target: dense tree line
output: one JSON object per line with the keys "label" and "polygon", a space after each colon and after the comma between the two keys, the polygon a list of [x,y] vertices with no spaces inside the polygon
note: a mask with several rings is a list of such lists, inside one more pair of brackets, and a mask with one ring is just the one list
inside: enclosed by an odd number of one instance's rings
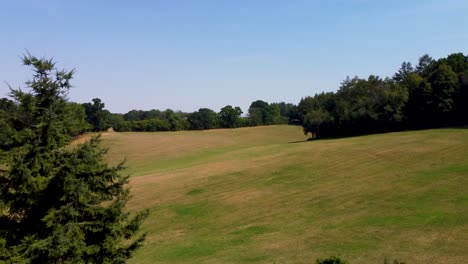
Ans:
{"label": "dense tree line", "polygon": [[[228,105],[216,112],[208,108],[201,108],[197,111],[189,113],[168,109],[163,111],[154,109],[148,111],[140,110],[132,110],[124,114],[112,113],[105,109],[105,103],[98,98],[94,98],[91,102],[80,104],[66,101],[64,108],[69,113],[65,121],[70,123],[66,126],[70,136],[76,136],[82,133],[90,131],[98,132],[107,130],[112,127],[116,131],[120,132],[131,131],[145,131],[149,132],[158,131],[198,130],[220,128],[234,128],[252,126],[293,123],[298,121],[297,105],[283,103],[269,103],[259,100],[252,103],[248,111],[248,116],[242,116],[243,112],[240,107]],[[10,134],[10,128],[21,129],[24,124],[11,123],[20,115],[24,115],[24,109],[8,98],[0,98],[0,129],[0,149],[7,148],[13,143]]]}
{"label": "dense tree line", "polygon": [[162,111],[154,109],[149,111],[139,110],[132,110],[124,114],[111,114],[110,119],[110,123],[115,131],[168,131],[191,130],[198,130],[220,128],[232,128],[263,125],[282,124],[287,124],[290,120],[290,116],[293,111],[297,112],[297,108],[294,104],[278,103],[269,103],[259,100],[252,103],[248,111],[248,116],[242,116],[243,112],[240,107],[228,105],[222,108],[217,112],[208,108],[201,108],[197,111],[190,113],[175,111],[169,109]]}
{"label": "dense tree line", "polygon": [[348,78],[343,81],[338,91],[318,94],[312,97],[304,97],[298,105],[298,122],[302,124],[305,133],[310,133],[315,137],[334,137],[394,131],[406,129],[416,129],[464,125],[468,124],[468,57],[459,52],[438,60],[433,60],[428,54],[421,57],[415,67],[409,62],[403,62],[400,68],[392,78],[382,78],[371,75],[366,79],[356,78]]}
{"label": "dense tree line", "polygon": [[115,131],[175,131],[188,129],[189,125],[184,114],[181,112],[176,112],[169,109],[164,111],[156,110],[153,109],[149,111],[133,110],[125,114],[112,114],[112,126]]}
{"label": "dense tree line", "polygon": [[[170,131],[227,128],[279,124],[293,124],[302,125],[305,133],[311,133],[313,137],[332,137],[384,132],[408,129],[416,129],[468,124],[468,57],[461,53],[456,53],[434,61],[428,54],[421,57],[415,67],[409,62],[404,62],[392,78],[382,78],[372,75],[365,79],[356,77],[344,80],[337,91],[318,94],[302,98],[298,105],[287,103],[270,103],[260,100],[253,101],[245,114],[239,107],[228,105],[216,112],[208,108],[203,108],[191,113],[170,110],[132,110],[124,114],[112,113],[105,109],[105,104],[98,98],[94,98],[92,102],[81,104],[66,101],[63,109],[69,113],[63,122],[68,122],[67,131],[69,135],[74,136],[87,131],[105,131],[111,127],[116,131]],[[7,98],[1,98],[0,103],[0,149],[8,149],[15,145],[15,139],[12,135],[12,131],[22,129],[26,124],[19,123],[17,117],[22,116],[22,120],[28,120],[28,109]],[[25,100],[32,100],[28,94],[24,94]]]}
{"label": "dense tree line", "polygon": [[284,124],[290,123],[294,122],[297,109],[295,105],[289,103],[289,104],[283,102],[279,103],[274,103],[268,104],[266,101],[258,100],[251,103],[248,111],[249,115],[250,123],[253,126],[261,125]]}

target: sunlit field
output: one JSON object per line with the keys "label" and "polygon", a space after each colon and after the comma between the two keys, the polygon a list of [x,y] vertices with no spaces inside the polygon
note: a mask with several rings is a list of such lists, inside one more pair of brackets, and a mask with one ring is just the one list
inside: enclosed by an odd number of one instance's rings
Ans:
{"label": "sunlit field", "polygon": [[144,133],[104,133],[102,137],[104,146],[110,147],[107,157],[112,164],[126,159],[128,167],[125,172],[132,174],[131,187],[133,197],[129,205],[130,210],[148,208],[151,212],[142,229],[149,234],[144,246],[137,252],[131,263],[314,263],[315,259],[335,255],[354,263],[382,263],[385,257],[412,263],[468,263],[468,129],[441,129],[383,134],[348,138],[308,141],[299,126],[269,126],[265,127],[198,131]]}

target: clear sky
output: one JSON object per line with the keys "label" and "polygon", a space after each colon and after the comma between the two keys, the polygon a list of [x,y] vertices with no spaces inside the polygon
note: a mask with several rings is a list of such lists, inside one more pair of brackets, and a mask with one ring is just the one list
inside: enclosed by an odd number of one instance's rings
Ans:
{"label": "clear sky", "polygon": [[198,0],[130,1],[0,0],[0,96],[7,96],[8,90],[5,81],[16,87],[21,86],[32,74],[21,65],[19,56],[27,51],[36,56],[54,57],[60,67],[77,70],[69,96],[72,101],[87,102],[96,97],[101,98],[111,112],[126,112],[132,109],[167,109],[193,111],[205,106],[216,111],[228,104],[241,107],[245,112],[252,101],[260,99],[270,102],[283,101],[297,103],[302,97],[320,92],[337,90],[341,82],[347,75],[365,77],[369,75],[391,76],[404,60],[414,62],[425,53],[437,58],[456,52],[468,53],[468,0],[399,1],[345,0],[340,1],[286,0]]}

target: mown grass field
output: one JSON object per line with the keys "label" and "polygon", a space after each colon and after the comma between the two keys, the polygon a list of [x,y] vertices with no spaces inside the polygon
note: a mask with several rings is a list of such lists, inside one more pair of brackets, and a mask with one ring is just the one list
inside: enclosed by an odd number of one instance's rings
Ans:
{"label": "mown grass field", "polygon": [[131,185],[133,197],[129,205],[130,210],[149,208],[151,212],[142,229],[149,234],[144,247],[137,252],[131,263],[314,263],[316,258],[338,255],[352,263],[383,263],[384,257],[402,260],[408,263],[468,263],[468,129],[442,129],[394,133],[339,139],[307,141],[300,127],[288,126],[262,127],[221,130],[149,133],[107,133],[103,135],[104,145],[111,147],[107,157],[112,163],[127,157],[128,172],[132,174]]}

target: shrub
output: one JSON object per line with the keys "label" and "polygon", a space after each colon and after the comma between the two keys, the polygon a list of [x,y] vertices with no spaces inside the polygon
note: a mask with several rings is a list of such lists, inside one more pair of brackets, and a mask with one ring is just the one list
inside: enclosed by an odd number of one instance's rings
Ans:
{"label": "shrub", "polygon": [[318,259],[316,260],[316,264],[347,264],[349,263],[345,261],[340,259],[340,258],[333,256],[323,259]]}

